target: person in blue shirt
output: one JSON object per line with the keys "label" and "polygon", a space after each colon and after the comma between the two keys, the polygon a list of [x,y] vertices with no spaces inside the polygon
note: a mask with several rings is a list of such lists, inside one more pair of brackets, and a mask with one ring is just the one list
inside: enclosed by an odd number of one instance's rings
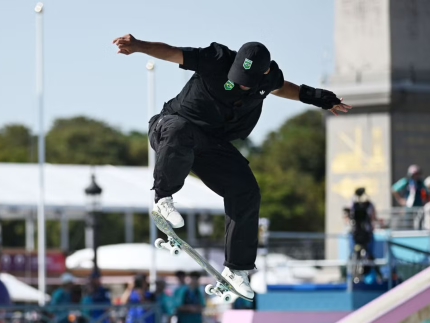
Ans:
{"label": "person in blue shirt", "polygon": [[199,280],[200,276],[201,276],[199,272],[192,272],[188,275],[191,279],[190,283],[179,289],[176,296],[177,298],[176,303],[177,305],[176,312],[178,323],[203,323],[203,310],[205,306],[204,292],[200,289]]}
{"label": "person in blue shirt", "polygon": [[422,179],[422,171],[418,165],[410,165],[407,173],[407,177],[402,178],[392,185],[392,193],[399,205],[409,207],[420,207],[424,205],[427,201],[429,196],[429,192],[427,188]]}
{"label": "person in blue shirt", "polygon": [[0,307],[3,306],[11,305],[12,304],[10,296],[7,288],[4,283],[0,280]]}
{"label": "person in blue shirt", "polygon": [[161,311],[162,318],[161,322],[169,322],[174,310],[173,298],[170,296],[166,294],[165,290],[166,286],[166,282],[164,280],[160,279],[156,281],[156,285],[155,298],[156,302],[159,306]]}
{"label": "person in blue shirt", "polygon": [[[124,293],[121,298],[122,303],[127,304],[133,305],[146,304],[150,303],[153,304],[155,303],[155,295],[149,291],[149,286],[147,280],[147,276],[139,274],[135,276],[133,283],[129,285]],[[143,307],[132,306],[128,311],[125,323],[141,322],[144,323],[155,323],[155,317],[154,313],[147,314],[147,308]]]}
{"label": "person in blue shirt", "polygon": [[178,287],[174,290],[173,295],[173,303],[174,307],[176,307],[178,306],[177,301],[179,297],[180,290],[186,286],[186,282],[185,281],[186,277],[186,273],[183,271],[178,271],[174,273],[178,281]]}
{"label": "person in blue shirt", "polygon": [[[58,288],[52,293],[51,298],[50,305],[72,305],[72,290],[74,286],[74,282],[75,278],[72,274],[66,272],[62,274],[60,278],[62,285]],[[67,309],[55,310],[55,308],[52,312],[55,316],[56,320],[61,323],[68,322],[68,316],[69,310]]]}
{"label": "person in blue shirt", "polygon": [[0,317],[5,317],[6,313],[6,309],[5,308],[10,305],[12,305],[11,299],[7,288],[4,283],[0,280]]}
{"label": "person in blue shirt", "polygon": [[[100,278],[101,276],[99,270],[95,270],[90,274],[88,288],[85,296],[81,299],[81,304],[85,305],[104,304],[108,305],[111,304],[110,295],[109,290],[105,288],[101,285]],[[83,311],[93,319],[98,319],[106,313],[106,309],[90,309]],[[108,322],[108,319],[106,319],[101,322]]]}

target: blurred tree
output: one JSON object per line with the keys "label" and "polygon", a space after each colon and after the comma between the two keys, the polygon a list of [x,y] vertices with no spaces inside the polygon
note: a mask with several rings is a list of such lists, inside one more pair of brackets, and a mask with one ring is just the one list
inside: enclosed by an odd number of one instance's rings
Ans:
{"label": "blurred tree", "polygon": [[63,164],[102,164],[125,165],[127,160],[128,150],[126,137],[119,131],[109,126],[103,122],[84,117],[76,117],[68,119],[57,119],[48,133],[46,137],[46,146],[47,162]]}
{"label": "blurred tree", "polygon": [[85,225],[86,225],[85,221],[71,220],[69,223],[69,247],[70,251],[80,250],[81,249],[85,248]]}
{"label": "blurred tree", "polygon": [[[99,238],[98,245],[106,245],[113,244],[124,243],[125,239],[125,234],[124,215],[116,213],[104,213],[99,215]],[[113,231],[112,228],[116,228]]]}
{"label": "blurred tree", "polygon": [[260,213],[260,217],[268,217],[271,221],[271,230],[300,231],[324,231],[325,148],[325,130],[322,118],[321,112],[316,110],[308,110],[288,120],[276,131],[269,134],[263,144],[260,151],[250,156],[251,166],[260,185],[262,199]]}
{"label": "blurred tree", "polygon": [[148,135],[145,133],[141,133],[136,131],[132,131],[126,137],[128,145],[128,158],[127,165],[138,166],[148,166]]}
{"label": "blurred tree", "polygon": [[255,153],[258,152],[258,147],[256,147],[253,143],[250,138],[246,138],[245,140],[238,139],[233,141],[232,142],[233,145],[240,151],[242,155],[246,158]]}
{"label": "blurred tree", "polygon": [[23,125],[15,124],[7,125],[0,129],[0,162],[9,162],[22,163],[34,161],[32,157],[36,151],[35,148],[32,152],[32,138],[31,133],[29,129]]}
{"label": "blurred tree", "polygon": [[284,172],[288,170],[294,170],[304,174],[308,174],[317,181],[323,180],[325,176],[325,130],[321,112],[316,110],[309,110],[305,112],[287,120],[277,131],[269,133],[260,150],[253,160],[253,169],[257,171],[271,173],[274,171],[279,171]]}
{"label": "blurred tree", "polygon": [[148,139],[146,134],[134,131],[127,135],[112,127],[100,121],[81,116],[67,119],[57,119],[52,128],[48,133],[46,139],[47,161],[51,163],[84,164],[101,164],[142,166],[147,165],[148,157]]}
{"label": "blurred tree", "polygon": [[1,220],[2,247],[23,248],[25,247],[25,220]]}

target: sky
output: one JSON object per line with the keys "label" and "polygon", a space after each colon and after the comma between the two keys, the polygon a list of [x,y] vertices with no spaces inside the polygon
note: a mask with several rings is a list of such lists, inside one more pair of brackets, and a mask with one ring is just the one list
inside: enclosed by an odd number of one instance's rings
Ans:
{"label": "sky", "polygon": [[[150,56],[138,53],[127,56],[116,53],[117,49],[111,40],[129,33],[141,40],[163,42],[174,46],[193,47],[205,47],[215,40],[236,51],[246,41],[259,41],[266,45],[283,72],[285,79],[296,84],[319,86],[321,77],[333,70],[333,46],[334,8],[333,0],[253,0],[209,1],[185,0],[179,1],[85,0],[66,1],[44,0],[44,128],[48,131],[55,119],[83,115],[101,120],[123,131],[147,131],[147,72],[145,66]],[[36,134],[38,130],[38,115],[35,91],[35,56],[36,14],[34,10],[37,1],[0,0],[0,128],[7,124],[16,123],[25,124]],[[262,117],[251,135],[253,142],[261,144],[268,132],[276,130],[286,119],[308,108],[301,103],[272,96],[265,100]],[[192,73],[179,69],[176,64],[155,59],[156,111],[160,111],[164,103],[177,95]]]}

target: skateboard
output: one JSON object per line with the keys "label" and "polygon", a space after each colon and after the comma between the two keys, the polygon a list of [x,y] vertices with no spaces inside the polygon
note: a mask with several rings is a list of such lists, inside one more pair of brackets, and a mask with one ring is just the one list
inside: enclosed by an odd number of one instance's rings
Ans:
{"label": "skateboard", "polygon": [[171,255],[179,255],[181,251],[184,251],[192,258],[209,274],[216,280],[216,285],[208,284],[205,288],[205,292],[210,295],[216,295],[221,298],[225,302],[231,301],[232,297],[232,293],[248,301],[253,301],[253,300],[242,295],[238,292],[235,289],[219,272],[209,264],[209,262],[187,243],[177,236],[170,224],[166,219],[157,212],[152,211],[152,217],[156,225],[162,232],[166,234],[168,238],[167,242],[161,238],[156,239],[155,243],[155,247],[159,249],[166,249],[170,251]]}

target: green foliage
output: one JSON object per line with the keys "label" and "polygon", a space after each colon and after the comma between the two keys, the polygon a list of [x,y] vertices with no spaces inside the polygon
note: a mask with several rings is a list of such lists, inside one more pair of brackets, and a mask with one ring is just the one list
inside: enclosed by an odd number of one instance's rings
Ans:
{"label": "green foliage", "polygon": [[239,139],[232,141],[232,143],[235,147],[235,148],[239,150],[243,156],[247,158],[248,157],[252,154],[256,153],[258,150],[258,148],[254,146],[254,145],[250,139],[248,138],[247,138],[244,140]]}
{"label": "green foliage", "polygon": [[136,166],[143,166],[148,164],[148,135],[145,133],[141,133],[136,131],[132,131],[127,137],[128,143],[128,161],[127,165]]}
{"label": "green foliage", "polygon": [[29,129],[23,125],[13,124],[7,125],[4,128],[0,129],[0,162],[12,162],[21,163],[30,162],[32,159],[32,153],[37,151],[35,149],[33,150],[31,133]]}
{"label": "green foliage", "polygon": [[69,119],[57,119],[46,137],[46,147],[47,161],[51,163],[88,164],[110,164],[114,165],[123,164],[126,159],[127,153],[127,144],[125,136],[119,131],[110,127],[102,122],[83,117],[77,117]]}
{"label": "green foliage", "polygon": [[324,231],[325,143],[325,132],[320,111],[310,110],[286,121],[278,131],[270,133],[264,142],[259,152],[251,156],[251,165],[260,186],[262,198],[260,216],[269,218],[271,222],[270,230],[293,231]]}
{"label": "green foliage", "polygon": [[2,220],[1,225],[2,242],[2,246],[5,246],[15,248],[25,248],[25,220]]}
{"label": "green foliage", "polygon": [[99,226],[99,231],[100,233],[98,239],[98,245],[106,245],[113,244],[124,243],[125,239],[124,216],[123,214],[100,214],[98,218]]}
{"label": "green foliage", "polygon": [[85,248],[85,229],[86,223],[83,221],[72,220],[70,221],[69,222],[69,248],[71,251],[78,250]]}
{"label": "green foliage", "polygon": [[255,156],[253,170],[270,173],[274,171],[279,171],[283,172],[294,169],[297,172],[311,175],[317,181],[323,180],[325,175],[325,131],[320,111],[310,110],[288,120],[282,125],[278,131],[270,133],[264,142],[260,153]]}
{"label": "green foliage", "polygon": [[[81,116],[67,119],[57,119],[52,127],[46,135],[46,159],[48,163],[67,164],[104,164],[138,166],[146,166],[148,161],[148,139],[147,134],[134,131],[126,134],[100,121]],[[25,126],[11,124],[0,129],[0,162],[37,162],[37,138],[32,136],[31,131]]]}

